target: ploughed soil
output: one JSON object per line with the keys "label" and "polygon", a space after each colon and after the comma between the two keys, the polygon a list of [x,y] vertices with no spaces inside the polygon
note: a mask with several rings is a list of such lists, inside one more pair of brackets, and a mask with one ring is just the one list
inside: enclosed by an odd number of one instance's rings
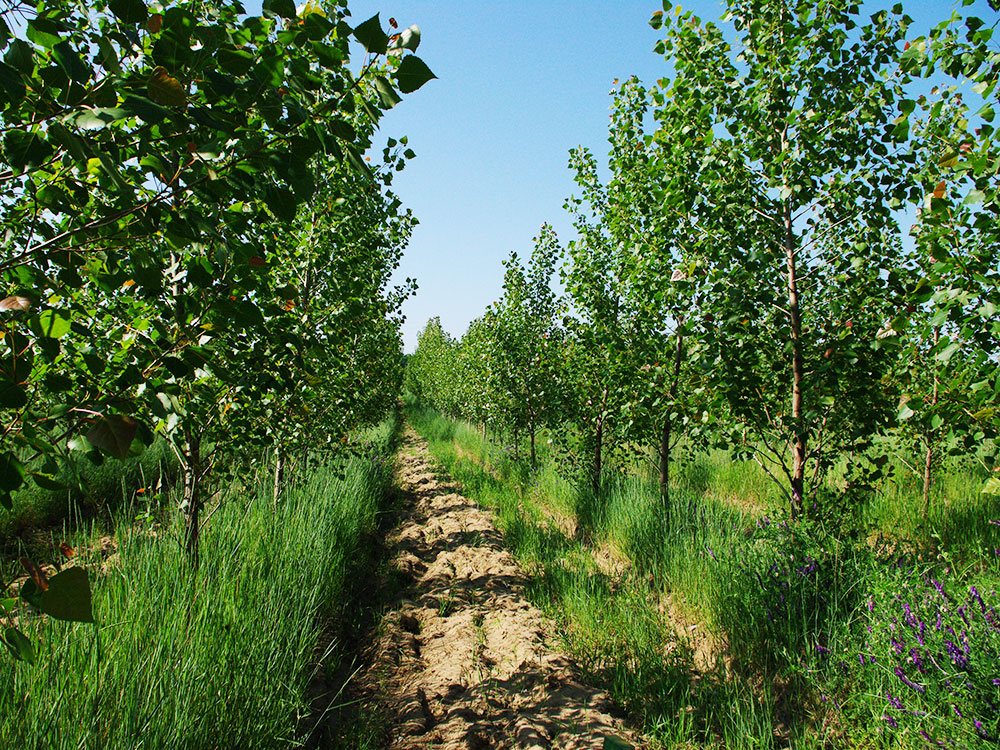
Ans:
{"label": "ploughed soil", "polygon": [[526,577],[505,547],[488,511],[458,493],[458,488],[434,470],[425,441],[407,427],[397,459],[397,483],[402,496],[397,524],[387,535],[388,570],[376,584],[386,609],[362,642],[363,665],[350,682],[346,697],[364,724],[378,723],[375,734],[365,733],[375,746],[399,750],[434,747],[448,750],[630,748],[641,744],[614,714],[606,694],[577,680],[572,662],[554,644],[554,626],[525,598]]}

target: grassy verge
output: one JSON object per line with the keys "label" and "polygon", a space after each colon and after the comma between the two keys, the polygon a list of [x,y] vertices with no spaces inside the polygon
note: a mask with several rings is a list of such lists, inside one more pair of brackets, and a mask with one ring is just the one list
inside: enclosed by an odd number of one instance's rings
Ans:
{"label": "grassy verge", "polygon": [[116,536],[117,552],[105,560],[95,537],[82,531],[73,540],[82,562],[97,573],[94,594],[97,627],[46,621],[19,624],[36,642],[39,662],[34,666],[0,659],[0,746],[26,748],[177,748],[286,747],[298,744],[310,727],[310,679],[321,660],[327,673],[336,667],[337,649],[317,654],[321,634],[338,631],[337,623],[349,618],[356,568],[391,481],[390,456],[399,421],[393,418],[367,434],[367,452],[317,468],[302,484],[290,487],[275,507],[267,470],[249,493],[225,497],[203,530],[200,566],[194,571],[183,552],[179,526],[122,524]]}
{"label": "grassy verge", "polygon": [[[991,747],[1000,721],[1000,686],[989,660],[1000,657],[1000,620],[997,616],[998,554],[981,544],[991,539],[988,503],[968,501],[967,526],[979,529],[975,540],[949,546],[932,527],[911,525],[920,542],[909,553],[853,531],[852,524],[790,525],[747,494],[760,483],[737,486],[750,471],[746,466],[719,467],[718,476],[704,476],[719,457],[696,457],[679,472],[669,513],[662,506],[655,483],[632,474],[610,483],[600,498],[581,494],[560,477],[553,459],[546,456],[535,470],[513,459],[513,450],[487,442],[478,431],[411,404],[410,421],[429,440],[432,452],[477,501],[493,508],[508,545],[533,576],[531,595],[561,625],[566,647],[592,679],[604,686],[646,732],[665,747],[721,746],[726,748],[925,747],[929,743],[957,747]],[[880,519],[882,499],[877,497],[868,511]]]}

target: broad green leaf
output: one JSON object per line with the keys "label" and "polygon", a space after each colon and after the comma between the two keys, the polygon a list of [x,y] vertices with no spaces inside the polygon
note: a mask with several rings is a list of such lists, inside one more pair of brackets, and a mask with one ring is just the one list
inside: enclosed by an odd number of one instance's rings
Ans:
{"label": "broad green leaf", "polygon": [[40,166],[46,162],[53,154],[53,148],[35,131],[29,132],[17,129],[7,130],[3,140],[3,145],[5,160],[19,172]]}
{"label": "broad green leaf", "polygon": [[374,84],[382,105],[386,109],[390,109],[403,100],[397,93],[390,82],[384,77],[379,75],[374,77]]}
{"label": "broad green leaf", "polygon": [[3,101],[9,106],[16,104],[24,98],[26,91],[26,87],[20,72],[13,67],[5,63],[0,62],[0,91],[3,95]]}
{"label": "broad green leaf", "polygon": [[49,587],[41,595],[39,609],[57,620],[91,623],[95,622],[92,609],[92,596],[88,573],[82,567],[70,567],[49,578]]}
{"label": "broad green leaf", "polygon": [[951,358],[961,347],[961,342],[951,342],[935,355],[935,359],[940,362],[948,362]]}
{"label": "broad green leaf", "polygon": [[71,321],[66,312],[58,310],[47,310],[39,314],[32,322],[32,329],[37,335],[49,338],[58,339],[62,337],[68,333],[71,327]]}
{"label": "broad green leaf", "polygon": [[100,130],[112,123],[128,116],[129,110],[122,108],[94,108],[83,110],[68,117],[67,120],[77,127],[84,130]]}
{"label": "broad green leaf", "polygon": [[385,53],[389,42],[389,38],[385,33],[380,23],[379,14],[377,14],[354,29],[353,33],[355,37],[364,47],[368,52],[376,55]]}
{"label": "broad green leaf", "polygon": [[251,68],[255,61],[253,56],[248,52],[243,50],[226,48],[222,48],[218,50],[216,57],[221,68],[228,74],[239,77],[245,75]]}
{"label": "broad green leaf", "polygon": [[421,39],[421,32],[419,26],[412,25],[398,34],[393,42],[393,50],[406,50],[415,51],[419,46]]}
{"label": "broad green leaf", "polygon": [[137,25],[145,22],[148,17],[148,10],[143,0],[111,0],[109,7],[111,11],[118,19],[124,23],[132,25]]}
{"label": "broad green leaf", "polygon": [[85,83],[90,79],[91,73],[91,69],[85,64],[71,44],[67,41],[63,41],[53,46],[52,51],[53,58],[65,71],[71,80],[81,84]]}
{"label": "broad green leaf", "polygon": [[421,59],[413,55],[409,55],[402,60],[399,67],[395,73],[395,77],[399,86],[400,91],[405,94],[411,93],[417,90],[428,81],[436,77]]}
{"label": "broad green leaf", "polygon": [[982,494],[996,495],[1000,497],[1000,477],[991,477],[986,481],[982,490]]}
{"label": "broad green leaf", "polygon": [[0,454],[0,492],[12,492],[23,486],[26,471],[24,465],[13,452],[9,451]]}
{"label": "broad green leaf", "polygon": [[105,453],[123,460],[127,457],[138,430],[138,422],[132,417],[125,415],[108,415],[98,419],[86,434],[87,441]]}
{"label": "broad green leaf", "polygon": [[29,40],[46,49],[50,49],[60,42],[60,27],[54,22],[48,18],[39,16],[27,22],[26,36]]}
{"label": "broad green leaf", "polygon": [[343,120],[335,119],[330,122],[330,130],[337,137],[347,141],[353,142],[357,137],[357,132],[351,124]]}
{"label": "broad green leaf", "polygon": [[130,95],[125,100],[121,109],[138,117],[146,123],[151,124],[159,123],[167,117],[173,114],[172,111],[144,97],[136,95]]}
{"label": "broad green leaf", "polygon": [[278,218],[284,221],[292,221],[296,214],[298,203],[293,193],[287,188],[269,185],[265,191],[265,202],[269,210]]}
{"label": "broad green leaf", "polygon": [[262,5],[262,12],[267,17],[273,17],[278,16],[289,19],[293,19],[297,18],[296,8],[293,0],[263,0]]}
{"label": "broad green leaf", "polygon": [[32,645],[26,636],[20,631],[13,627],[7,627],[3,634],[3,642],[15,659],[21,660],[31,664],[35,664],[35,655]]}
{"label": "broad green leaf", "polygon": [[0,380],[0,408],[9,409],[19,409],[25,406],[28,400],[27,395],[21,386],[8,381]]}

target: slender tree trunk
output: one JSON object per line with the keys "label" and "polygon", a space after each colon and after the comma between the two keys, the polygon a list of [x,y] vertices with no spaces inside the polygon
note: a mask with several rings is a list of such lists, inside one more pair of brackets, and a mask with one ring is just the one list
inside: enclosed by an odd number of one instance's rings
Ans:
{"label": "slender tree trunk", "polygon": [[191,432],[186,431],[185,438],[184,456],[186,465],[184,469],[184,507],[186,550],[193,564],[197,567],[198,561],[198,549],[200,526],[200,512],[202,503],[200,489],[202,474],[200,451],[200,437],[193,436]]}
{"label": "slender tree trunk", "polygon": [[605,422],[605,413],[607,401],[607,389],[605,388],[602,395],[601,406],[601,411],[598,418],[595,430],[593,461],[591,484],[595,499],[600,494],[603,453],[603,442]]}
{"label": "slender tree trunk", "polygon": [[594,447],[592,478],[592,489],[595,499],[600,493],[602,465],[603,419],[599,419],[595,430]]}
{"label": "slender tree trunk", "polygon": [[[795,432],[793,443],[793,464],[791,478],[792,517],[799,517],[804,505],[804,479],[807,448],[807,429],[803,422],[804,405],[803,388],[805,371],[802,337],[802,331],[796,257],[796,251],[791,202],[789,198],[783,201],[784,248],[787,265],[787,279],[788,311],[792,352],[792,424]],[[781,131],[781,151],[786,151],[788,147],[786,131]],[[783,179],[784,188],[790,189],[786,175]]]}
{"label": "slender tree trunk", "polygon": [[536,429],[534,423],[532,422],[529,427],[530,433],[530,457],[531,467],[534,468],[536,464]]}
{"label": "slender tree trunk", "polygon": [[285,453],[279,447],[276,452],[276,458],[274,476],[273,499],[275,507],[278,505],[280,490],[284,480],[285,468]]}
{"label": "slender tree trunk", "polygon": [[516,427],[513,431],[514,457],[515,461],[519,460],[519,433]]}
{"label": "slender tree trunk", "polygon": [[[930,495],[933,478],[933,472],[934,450],[937,438],[937,430],[932,430],[927,434],[923,484],[923,516],[925,520],[929,517]],[[934,368],[932,399],[932,407],[937,405],[939,394],[939,384],[938,369],[935,363]],[[940,332],[940,327],[933,327],[933,343],[936,347],[939,340]]]}
{"label": "slender tree trunk", "polygon": [[674,355],[672,378],[669,390],[670,401],[668,406],[668,410],[664,418],[661,435],[659,455],[659,474],[661,497],[665,509],[669,509],[669,488],[671,453],[672,417],[671,417],[673,406],[676,402],[679,386],[680,370],[683,357],[683,321],[679,321],[675,336],[676,345]]}

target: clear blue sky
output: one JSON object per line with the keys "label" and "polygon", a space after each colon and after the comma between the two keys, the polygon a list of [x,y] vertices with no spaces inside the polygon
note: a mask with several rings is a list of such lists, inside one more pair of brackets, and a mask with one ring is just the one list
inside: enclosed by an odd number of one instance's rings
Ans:
{"label": "clear blue sky", "polygon": [[[350,0],[349,5],[355,25],[380,12],[384,27],[393,16],[401,28],[415,23],[422,28],[419,55],[438,76],[387,114],[376,142],[379,150],[387,137],[407,135],[417,156],[395,180],[393,187],[420,220],[396,278],[416,277],[420,291],[405,304],[404,343],[408,353],[415,347],[417,333],[431,316],[440,316],[445,329],[457,336],[501,294],[502,261],[512,249],[525,257],[542,222],[553,223],[563,243],[573,235],[562,204],[575,188],[567,165],[569,149],[584,144],[601,158],[607,153],[607,126],[613,81],[635,74],[648,86],[668,73],[664,59],[652,51],[661,34],[647,24],[653,12],[662,8],[660,0],[517,0],[501,3],[449,0]],[[904,8],[916,20],[913,36],[924,34],[931,24],[950,14],[953,3],[904,0]],[[723,2],[699,0],[682,4],[706,20],[717,21],[725,11]],[[974,4],[983,19],[992,17],[984,0]],[[891,3],[867,2],[865,11],[872,12]],[[248,11],[258,11],[260,2],[248,1]]]}
{"label": "clear blue sky", "polygon": [[[438,76],[398,105],[382,122],[384,135],[407,134],[417,155],[393,186],[420,221],[398,273],[399,278],[416,277],[420,291],[405,306],[404,340],[407,352],[415,347],[417,332],[431,316],[439,315],[446,330],[457,336],[501,294],[502,261],[512,249],[526,256],[542,222],[552,223],[564,241],[571,232],[562,204],[575,188],[567,164],[569,149],[584,144],[600,155],[605,154],[612,81],[635,74],[648,83],[666,74],[664,61],[651,50],[660,35],[646,23],[661,4],[647,1],[474,3],[445,0],[400,2],[367,0],[349,3],[355,22],[380,12],[383,21],[394,16],[402,28],[414,22],[422,28],[419,54]],[[698,10],[705,18],[718,18],[723,6],[703,1]]]}

